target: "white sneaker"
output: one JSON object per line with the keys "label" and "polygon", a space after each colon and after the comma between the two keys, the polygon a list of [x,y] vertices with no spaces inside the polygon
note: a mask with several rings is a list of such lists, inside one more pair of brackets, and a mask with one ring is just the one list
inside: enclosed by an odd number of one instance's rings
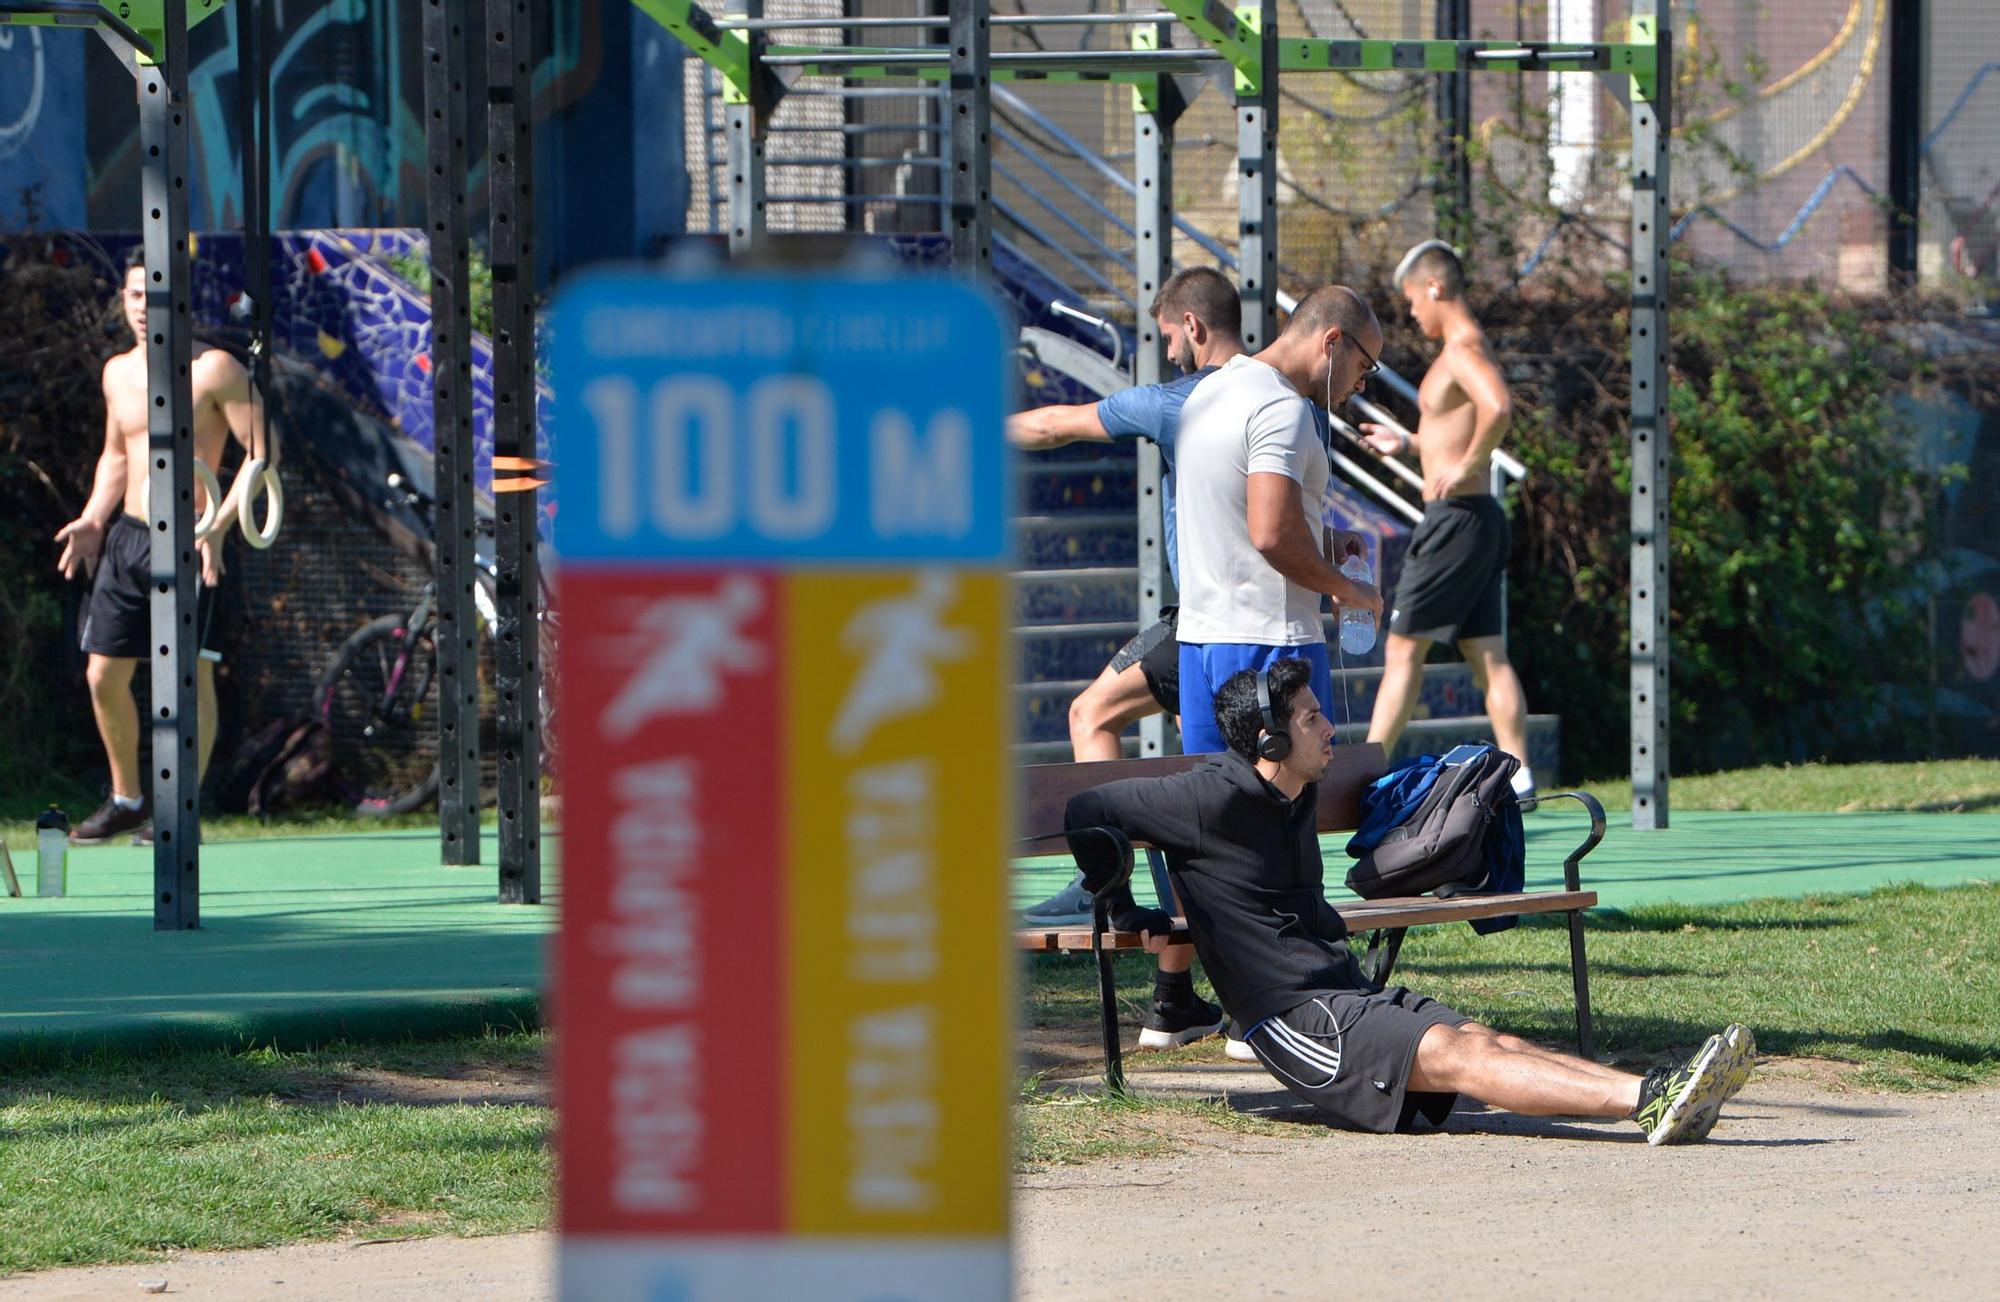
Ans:
{"label": "white sneaker", "polygon": [[1226,1037],[1225,1048],[1226,1057],[1233,1061],[1255,1063],[1259,1061],[1254,1051],[1246,1041],[1232,1036]]}

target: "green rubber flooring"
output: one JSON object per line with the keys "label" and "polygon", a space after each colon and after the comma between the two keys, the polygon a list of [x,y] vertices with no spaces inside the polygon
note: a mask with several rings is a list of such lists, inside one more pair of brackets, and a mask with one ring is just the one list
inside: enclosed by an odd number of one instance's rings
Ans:
{"label": "green rubber flooring", "polygon": [[[1611,810],[1606,838],[1581,863],[1582,886],[1599,892],[1601,907],[1621,909],[1666,902],[1701,905],[1828,892],[1853,893],[1899,883],[1945,886],[2000,879],[2000,817],[1982,814],[1678,812],[1665,830],[1639,832],[1631,829],[1629,810]],[[1579,805],[1554,801],[1525,819],[1529,887],[1559,887],[1563,859],[1581,840],[1588,827]],[[1030,860],[1014,882],[1014,902],[1023,907],[1046,898],[1067,883],[1074,868],[1065,859]],[[1338,899],[1348,863],[1344,837],[1322,840],[1330,897]],[[1150,884],[1134,890],[1143,901],[1151,899]]]}
{"label": "green rubber flooring", "polygon": [[[42,1051],[112,1047],[130,1050],[253,1042],[300,1046],[335,1039],[400,1038],[535,1023],[554,907],[497,904],[497,839],[485,838],[482,867],[440,867],[434,830],[220,842],[202,847],[201,927],[193,931],[155,932],[151,925],[152,850],[121,846],[70,849],[66,898],[0,898],[0,1061]],[[557,837],[544,836],[544,900],[554,899]],[[33,893],[36,856],[31,848],[13,855],[24,891]]]}
{"label": "green rubber flooring", "polygon": [[[395,1039],[537,1023],[547,944],[556,922],[558,836],[545,836],[543,906],[504,906],[496,903],[497,843],[488,836],[481,867],[441,868],[432,831],[218,842],[203,849],[202,928],[161,934],[150,929],[151,851],[120,846],[72,850],[66,899],[0,898],[0,1063],[51,1052],[265,1043],[301,1047],[334,1039]],[[1636,833],[1616,810],[1605,842],[1583,862],[1583,882],[1611,909],[1661,902],[1715,904],[1761,897],[1864,891],[1894,882],[1944,886],[2000,879],[2000,818],[1983,815],[1678,813],[1669,831]],[[1581,838],[1583,820],[1555,805],[1527,819],[1531,884],[1558,885],[1562,856]],[[1046,858],[1021,865],[1012,884],[1017,905],[1039,901],[1069,879],[1068,862]],[[1347,861],[1336,839],[1326,843],[1329,880],[1337,883]],[[13,856],[26,890],[35,889],[32,849]]]}

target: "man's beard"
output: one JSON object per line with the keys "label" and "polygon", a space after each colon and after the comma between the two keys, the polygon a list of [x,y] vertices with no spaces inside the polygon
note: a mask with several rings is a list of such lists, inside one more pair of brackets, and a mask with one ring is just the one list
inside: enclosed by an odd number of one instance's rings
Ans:
{"label": "man's beard", "polygon": [[1170,364],[1183,373],[1193,373],[1197,368],[1195,354],[1191,344],[1184,339],[1175,351],[1170,352],[1169,357]]}

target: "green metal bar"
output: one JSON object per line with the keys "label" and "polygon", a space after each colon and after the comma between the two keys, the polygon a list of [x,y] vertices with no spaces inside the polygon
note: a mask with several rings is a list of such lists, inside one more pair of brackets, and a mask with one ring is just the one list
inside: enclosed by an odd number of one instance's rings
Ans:
{"label": "green metal bar", "polygon": [[1650,13],[1634,13],[1629,26],[1634,43],[1626,48],[1645,53],[1646,57],[1643,67],[1632,67],[1631,93],[1634,100],[1657,102],[1659,98],[1658,61],[1659,23],[1657,15]]}
{"label": "green metal bar", "polygon": [[744,32],[721,29],[708,10],[694,0],[633,0],[635,6],[658,22],[699,57],[717,69],[734,92],[740,95],[747,92],[751,75],[750,44]]}
{"label": "green metal bar", "polygon": [[[934,64],[826,64],[811,62],[784,65],[787,71],[806,76],[834,77],[861,80],[901,80],[944,82],[948,80],[948,67],[941,61]],[[1062,84],[1099,83],[1141,85],[1154,81],[1162,74],[1150,71],[1117,71],[1098,69],[1046,69],[993,67],[990,75],[994,81],[1055,83]]]}
{"label": "green metal bar", "polygon": [[[1326,40],[1289,38],[1280,42],[1279,65],[1281,71],[1343,70],[1348,71],[1591,71],[1651,76],[1656,69],[1656,46],[1650,38],[1626,43],[1579,44],[1535,42],[1357,39]],[[1520,51],[1523,58],[1485,57]]]}
{"label": "green metal bar", "polygon": [[[1631,75],[1650,86],[1657,62],[1657,46],[1648,42],[1583,45],[1544,45],[1488,41],[1286,40],[1279,41],[1280,71],[1345,71],[1506,72],[1583,71]],[[1039,60],[1031,53],[995,55],[993,73],[995,79],[1064,82],[1109,82],[1144,87],[1167,73],[1199,73],[1200,65],[1171,62],[1172,52],[1146,46],[1121,60],[1122,51],[1063,51],[1061,59]],[[801,75],[873,79],[946,80],[945,59],[936,49],[770,45],[765,56],[788,61],[782,66]],[[1230,59],[1237,71],[1238,93],[1253,93],[1262,78],[1250,78]],[[1485,54],[1529,51],[1525,58],[1488,58]],[[1255,22],[1241,22],[1237,28],[1256,38]],[[1086,52],[1100,56],[1091,62],[1078,59]],[[881,62],[847,62],[879,56]],[[643,5],[663,0],[639,0]]]}
{"label": "green metal bar", "polygon": [[[1236,71],[1239,93],[1255,94],[1263,79],[1262,45],[1260,36],[1242,20],[1240,13],[1231,11],[1221,0],[1165,0],[1163,7],[1180,18],[1195,35],[1229,61]],[[1246,92],[1242,89],[1246,83],[1252,88]]]}
{"label": "green metal bar", "polygon": [[[158,53],[164,46],[167,0],[120,0],[118,4],[90,3],[86,0],[43,0],[39,3],[0,3],[0,25],[99,28],[116,36],[133,49],[139,65],[157,67]],[[184,0],[188,28],[221,11],[227,0]]]}

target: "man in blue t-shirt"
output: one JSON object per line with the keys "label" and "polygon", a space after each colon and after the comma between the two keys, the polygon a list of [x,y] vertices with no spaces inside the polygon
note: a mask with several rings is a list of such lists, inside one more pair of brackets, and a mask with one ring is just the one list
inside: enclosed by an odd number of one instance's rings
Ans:
{"label": "man in blue t-shirt", "polygon": [[[1240,300],[1235,285],[1213,268],[1188,268],[1170,276],[1149,308],[1166,343],[1169,363],[1187,373],[1166,383],[1133,387],[1091,404],[1048,406],[1011,416],[1006,427],[1010,442],[1027,450],[1047,450],[1078,441],[1112,442],[1134,438],[1147,438],[1159,446],[1166,471],[1163,485],[1165,554],[1178,586],[1174,467],[1174,450],[1182,405],[1194,387],[1221,365],[1242,352]],[[1069,719],[1073,756],[1078,762],[1120,758],[1122,733],[1133,723],[1159,710],[1179,716],[1179,648],[1175,639],[1176,609],[1162,609],[1160,620],[1124,644],[1097,679],[1071,703]],[[1154,1008],[1141,1030],[1140,1048],[1168,1048],[1213,1034],[1224,1022],[1222,1011],[1193,994],[1191,946],[1173,946],[1160,953]],[[1090,914],[1089,894],[1081,891],[1080,878],[1055,897],[1026,911],[1032,920]]]}

